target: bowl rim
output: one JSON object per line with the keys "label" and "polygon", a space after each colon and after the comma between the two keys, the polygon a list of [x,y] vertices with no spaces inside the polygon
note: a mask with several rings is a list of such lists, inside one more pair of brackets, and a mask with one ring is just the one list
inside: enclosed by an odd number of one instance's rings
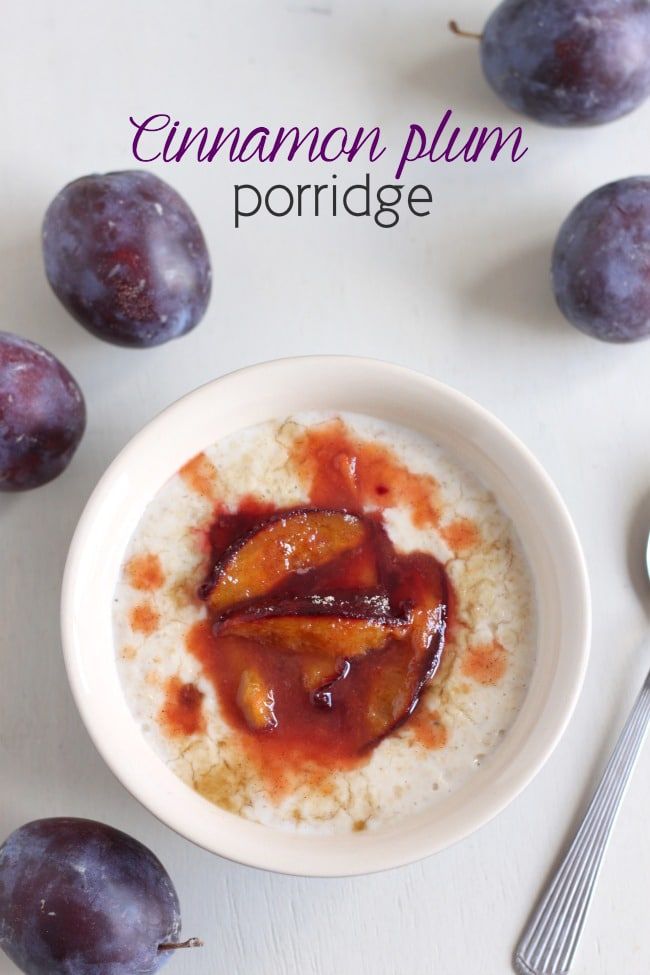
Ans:
{"label": "bowl rim", "polygon": [[[65,666],[76,706],[95,747],[118,780],[156,818],[195,844],[234,862],[285,874],[320,877],[364,875],[413,863],[458,842],[493,819],[528,786],[556,748],[572,716],[582,688],[588,662],[591,636],[591,600],[587,569],[579,538],[568,510],[556,486],[534,455],[503,422],[467,395],[419,371],[374,358],[346,355],[309,355],[274,359],[246,366],[205,383],[170,404],[150,420],[127,442],[104,472],[87,501],[73,535],[63,574],[61,600],[61,629]],[[118,477],[140,447],[180,411],[187,410],[210,391],[223,389],[231,382],[253,381],[253,390],[257,382],[285,370],[317,368],[374,371],[377,382],[389,379],[427,387],[433,398],[441,396],[517,454],[539,486],[562,531],[565,554],[570,555],[577,637],[571,644],[573,657],[569,685],[564,688],[564,700],[536,744],[534,759],[515,776],[505,776],[496,792],[481,810],[473,810],[441,838],[418,835],[417,841],[386,843],[381,848],[363,849],[363,839],[368,833],[355,834],[360,840],[360,855],[330,856],[323,842],[309,843],[316,837],[299,835],[294,853],[276,849],[273,838],[297,835],[254,823],[210,805],[217,819],[235,820],[264,833],[269,842],[260,844],[251,852],[246,842],[229,842],[227,829],[209,837],[188,819],[165,809],[165,789],[154,796],[145,786],[137,784],[124,754],[116,754],[109,739],[99,731],[95,710],[84,682],[75,613],[75,605],[88,538]],[[159,765],[193,795],[197,795],[156,756]],[[401,836],[399,826],[387,833],[387,838]],[[341,834],[334,834],[325,838],[335,845]]]}

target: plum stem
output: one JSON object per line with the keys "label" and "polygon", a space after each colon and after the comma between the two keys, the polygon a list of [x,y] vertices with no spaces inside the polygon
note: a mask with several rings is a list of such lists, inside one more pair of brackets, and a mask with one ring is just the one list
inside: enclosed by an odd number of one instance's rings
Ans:
{"label": "plum stem", "polygon": [[481,41],[483,34],[467,31],[460,28],[456,20],[452,19],[448,24],[450,31],[457,36]]}
{"label": "plum stem", "polygon": [[199,938],[193,937],[181,943],[165,943],[158,946],[158,951],[169,951],[187,948],[202,947],[203,943]]}

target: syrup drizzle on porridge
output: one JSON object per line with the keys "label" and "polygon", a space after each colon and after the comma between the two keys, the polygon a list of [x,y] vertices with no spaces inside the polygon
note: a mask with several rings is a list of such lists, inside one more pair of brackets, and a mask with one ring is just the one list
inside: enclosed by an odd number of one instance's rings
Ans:
{"label": "syrup drizzle on porridge", "polygon": [[[534,659],[535,635],[534,594],[529,572],[511,524],[486,489],[436,446],[404,429],[361,416],[310,414],[268,423],[211,446],[187,463],[153,499],[131,541],[117,589],[114,618],[118,664],[127,701],[152,746],[182,779],[211,801],[232,812],[285,829],[305,831],[363,830],[436,804],[466,780],[500,741],[520,709]],[[332,714],[314,710],[306,693],[298,694],[300,669],[283,655],[215,636],[213,619],[198,592],[232,538],[281,509],[324,508],[354,512],[376,526],[397,560],[421,559],[440,568],[447,588],[445,648],[433,679],[428,681],[412,714],[404,714],[388,734],[368,745],[344,732]],[[243,666],[242,653],[277,687],[294,688],[278,694],[278,732],[250,728],[236,699]],[[347,702],[348,714],[363,706],[362,693],[383,653],[378,650],[357,663],[358,684]],[[345,572],[364,574],[362,551],[330,573],[329,584],[346,583]],[[294,581],[293,598],[305,590]],[[343,694],[337,715],[345,711]]]}

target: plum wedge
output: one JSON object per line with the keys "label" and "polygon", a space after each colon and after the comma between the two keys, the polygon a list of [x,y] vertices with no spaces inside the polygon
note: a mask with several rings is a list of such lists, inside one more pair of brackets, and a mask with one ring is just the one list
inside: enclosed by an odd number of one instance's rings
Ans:
{"label": "plum wedge", "polygon": [[326,657],[351,659],[383,647],[391,639],[403,639],[409,632],[411,620],[410,613],[399,619],[391,613],[387,597],[383,595],[356,595],[351,599],[332,594],[300,597],[282,600],[267,606],[256,606],[242,612],[232,614],[216,624],[215,633],[222,636],[234,636],[252,640],[265,647],[291,653],[312,654]]}
{"label": "plum wedge", "polygon": [[386,736],[413,712],[417,705],[424,686],[437,670],[443,652],[447,621],[448,595],[446,577],[441,567],[432,568],[430,561],[419,552],[404,557],[403,573],[400,582],[401,595],[409,594],[413,601],[412,621],[408,641],[390,648],[387,655],[368,680],[365,710],[365,721],[370,744]]}
{"label": "plum wedge", "polygon": [[437,613],[428,617],[427,629],[427,642],[422,641],[423,629],[417,634],[416,623],[412,628],[410,640],[404,645],[395,648],[389,660],[384,661],[383,666],[377,669],[369,681],[365,718],[369,742],[373,743],[384,737],[410,715],[416,707],[424,687],[437,668],[444,638],[445,624],[444,609],[440,607]]}
{"label": "plum wedge", "polygon": [[312,695],[328,687],[335,682],[347,676],[350,670],[350,663],[344,658],[337,658],[330,656],[311,654],[306,656],[302,664],[302,682],[305,689]]}
{"label": "plum wedge", "polygon": [[265,680],[257,669],[249,668],[242,672],[237,694],[237,703],[250,728],[255,731],[271,730],[277,727],[278,722],[275,713],[275,698],[273,689]]}
{"label": "plum wedge", "polygon": [[200,595],[207,600],[212,612],[220,617],[236,606],[265,596],[296,573],[304,573],[327,564],[339,556],[360,546],[366,537],[367,526],[362,519],[344,511],[300,508],[274,515],[234,542],[216,565],[209,581],[201,588]]}

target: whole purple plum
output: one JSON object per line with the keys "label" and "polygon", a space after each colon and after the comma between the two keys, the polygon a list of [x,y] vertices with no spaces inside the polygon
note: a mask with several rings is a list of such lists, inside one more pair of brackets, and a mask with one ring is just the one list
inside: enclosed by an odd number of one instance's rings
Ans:
{"label": "whole purple plum", "polygon": [[0,848],[0,947],[26,975],[153,975],[171,954],[179,935],[181,923],[177,894],[168,875],[154,854],[139,842],[110,826],[82,819],[62,818],[34,821],[14,831]]}
{"label": "whole purple plum", "polygon": [[150,172],[126,171],[81,177],[63,188],[51,203],[45,215],[42,234],[45,269],[51,288],[68,311],[92,333],[114,344],[135,347],[156,346],[183,335],[195,327],[204,315],[211,291],[211,269],[208,251],[200,226],[188,205],[174,189]]}
{"label": "whole purple plum", "polygon": [[512,108],[545,123],[558,126],[587,125],[607,122],[630,112],[650,94],[650,3],[646,0],[504,0],[487,21],[481,40],[482,67],[487,80],[498,95]]}
{"label": "whole purple plum", "polygon": [[69,464],[84,432],[86,421],[85,403],[80,389],[72,376],[57,358],[40,345],[10,333],[0,332],[0,491],[16,491],[38,487],[57,477]]}
{"label": "whole purple plum", "polygon": [[632,177],[608,184],[589,194],[571,212],[560,229],[555,245],[552,261],[552,281],[557,302],[561,310],[571,323],[591,336],[611,342],[629,342],[650,337],[650,177]]}

